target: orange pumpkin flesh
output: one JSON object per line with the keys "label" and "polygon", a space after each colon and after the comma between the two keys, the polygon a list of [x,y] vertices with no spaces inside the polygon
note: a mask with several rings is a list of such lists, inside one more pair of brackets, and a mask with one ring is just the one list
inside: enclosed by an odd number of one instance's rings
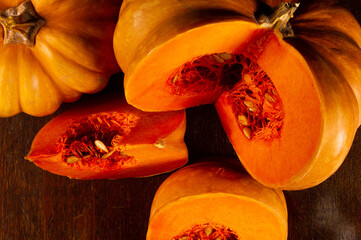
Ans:
{"label": "orange pumpkin flesh", "polygon": [[33,141],[30,151],[26,158],[34,162],[37,166],[56,174],[67,176],[71,178],[88,179],[106,178],[111,179],[119,178],[148,176],[173,170],[182,166],[187,162],[187,149],[183,140],[185,129],[185,111],[179,111],[164,113],[145,113],[130,106],[123,99],[111,97],[91,102],[87,106],[83,104],[65,112],[52,120],[41,129]]}
{"label": "orange pumpkin flesh", "polygon": [[[360,122],[361,104],[358,76],[361,72],[361,43],[360,26],[350,13],[331,0],[319,1],[301,1],[298,9],[291,5],[284,5],[279,9],[282,14],[259,20],[262,24],[256,22],[253,15],[260,9],[255,2],[213,1],[208,2],[200,1],[158,1],[148,5],[136,0],[124,2],[114,36],[114,48],[118,62],[125,73],[125,94],[129,103],[143,110],[156,111],[180,109],[213,102],[217,99],[215,104],[225,130],[238,156],[249,173],[260,182],[271,187],[291,190],[302,189],[314,186],[328,178],[342,163],[350,148]],[[237,64],[242,66],[233,69],[235,73],[228,78],[225,72]],[[271,1],[273,7],[279,5],[282,1]],[[133,24],[133,16],[137,16],[137,24]],[[153,16],[155,7],[161,11]],[[294,15],[290,28],[288,21]],[[120,40],[120,32],[126,41]],[[227,57],[219,60],[222,55]]]}
{"label": "orange pumpkin flesh", "polygon": [[[69,102],[77,100],[82,93],[93,93],[103,89],[106,85],[110,76],[120,70],[116,62],[112,47],[112,38],[121,1],[114,0],[88,1],[48,1],[0,0],[0,7],[1,14],[0,21],[0,93],[0,117],[7,117],[22,112],[36,116],[43,116],[53,113],[62,102]],[[39,28],[37,32],[31,32],[35,28]]]}
{"label": "orange pumpkin flesh", "polygon": [[[147,240],[158,239],[156,240],[182,239],[182,237],[191,236],[195,239],[200,236],[204,239],[215,239],[219,236],[221,240],[238,239],[287,239],[287,207],[282,191],[267,188],[258,183],[248,176],[235,170],[234,166],[219,162],[203,162],[188,166],[178,171],[165,180],[159,188],[154,198],[152,205],[147,235]],[[221,233],[229,236],[221,238]]]}

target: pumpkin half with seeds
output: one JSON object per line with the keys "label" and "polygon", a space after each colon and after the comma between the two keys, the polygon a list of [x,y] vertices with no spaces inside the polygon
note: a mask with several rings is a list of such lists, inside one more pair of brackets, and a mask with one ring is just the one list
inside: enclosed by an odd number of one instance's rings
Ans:
{"label": "pumpkin half with seeds", "polygon": [[119,67],[115,59],[112,44],[113,34],[121,2],[120,0],[66,0],[62,1],[52,0],[0,0],[0,117],[7,117],[22,112],[36,116],[43,116],[53,113],[63,101],[69,102],[77,100],[82,93],[93,93],[104,88],[108,81],[110,75],[119,71]]}
{"label": "pumpkin half with seeds", "polygon": [[79,179],[112,179],[149,176],[173,170],[186,164],[188,157],[187,149],[183,139],[185,131],[186,120],[184,110],[161,113],[145,113],[127,104],[125,100],[116,95],[111,95],[104,97],[99,97],[83,102],[53,119],[40,130],[34,139],[29,154],[25,157],[38,166],[53,173]]}
{"label": "pumpkin half with seeds", "polygon": [[227,240],[258,239],[267,240],[287,240],[287,208],[285,199],[282,191],[265,187],[244,173],[239,172],[236,167],[225,162],[224,157],[204,158],[204,162],[190,165],[174,173],[164,181],[157,191],[152,204],[147,235],[147,240],[177,240],[182,239]]}
{"label": "pumpkin half with seeds", "polygon": [[347,155],[360,122],[361,90],[361,29],[353,15],[333,0],[301,0],[296,3],[283,3],[279,1],[242,1],[226,0],[218,1],[188,0],[147,1],[129,0],[122,6],[114,37],[114,46],[117,60],[125,74],[124,88],[128,102],[138,108],[150,111],[173,110],[214,102],[225,130],[242,163],[253,177],[267,186],[286,189],[301,189],[315,186],[326,179],[337,170]]}

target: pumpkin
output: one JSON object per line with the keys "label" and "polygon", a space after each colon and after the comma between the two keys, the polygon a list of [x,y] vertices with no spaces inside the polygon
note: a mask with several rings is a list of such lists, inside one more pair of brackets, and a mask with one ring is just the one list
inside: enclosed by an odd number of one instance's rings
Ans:
{"label": "pumpkin", "polygon": [[109,96],[100,96],[87,101],[83,101],[70,109],[59,115],[46,124],[37,134],[32,143],[30,151],[26,158],[41,168],[56,174],[78,179],[112,179],[148,176],[170,171],[182,166],[187,162],[188,154],[186,146],[183,139],[185,131],[185,110],[172,111],[165,113],[145,113],[127,104],[125,100],[117,94],[109,94]]}
{"label": "pumpkin", "polygon": [[224,240],[235,239],[256,239],[283,240],[287,239],[287,208],[285,199],[282,191],[268,188],[257,182],[248,175],[239,171],[233,166],[225,162],[224,157],[216,157],[217,162],[212,158],[205,158],[204,162],[193,164],[181,169],[174,173],[163,182],[157,191],[152,203],[147,235],[147,240],[194,239]]}
{"label": "pumpkin", "polygon": [[105,87],[110,76],[119,71],[119,67],[115,59],[112,46],[112,38],[117,19],[117,15],[121,4],[120,0],[84,0],[80,1],[70,0],[59,1],[53,0],[46,1],[40,0],[0,0],[0,7],[0,106],[0,117],[8,117],[21,112],[36,116],[43,116],[53,113],[63,101],[70,102],[77,100],[82,93],[94,93]]}
{"label": "pumpkin", "polygon": [[117,61],[125,73],[124,87],[127,100],[130,104],[142,110],[153,111],[176,110],[203,104],[214,103],[225,130],[240,160],[246,169],[255,179],[269,187],[293,190],[309,188],[323,182],[339,168],[351,147],[356,131],[360,124],[361,88],[361,28],[354,16],[333,0],[312,1],[302,0],[297,3],[283,3],[279,1],[197,1],[145,1],[134,0],[125,2],[121,9],[114,37],[114,47]]}

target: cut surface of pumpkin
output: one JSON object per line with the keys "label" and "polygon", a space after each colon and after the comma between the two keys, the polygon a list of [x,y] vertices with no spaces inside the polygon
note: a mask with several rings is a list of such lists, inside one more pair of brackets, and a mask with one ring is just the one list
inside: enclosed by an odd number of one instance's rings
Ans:
{"label": "cut surface of pumpkin", "polygon": [[185,131],[185,111],[176,111],[164,113],[145,113],[130,106],[120,97],[111,96],[97,101],[92,101],[89,106],[83,104],[65,112],[52,120],[41,129],[34,139],[30,152],[26,157],[40,167],[51,172],[73,178],[85,179],[106,178],[112,179],[119,178],[149,176],[173,170],[182,166],[186,163],[188,158],[187,149],[183,139]]}
{"label": "cut surface of pumpkin", "polygon": [[163,182],[153,199],[147,235],[147,240],[156,239],[160,240],[183,239],[215,239],[230,240],[247,239],[287,239],[287,209],[285,199],[282,191],[268,188],[260,184],[247,175],[238,171],[232,165],[222,162],[208,161],[187,166],[176,172]]}
{"label": "cut surface of pumpkin", "polygon": [[[125,73],[124,87],[127,101],[141,110],[153,111],[176,110],[214,102],[225,130],[239,158],[249,173],[260,182],[270,187],[292,190],[308,188],[319,184],[335,172],[344,160],[350,148],[356,131],[360,124],[361,86],[357,80],[361,69],[361,28],[352,15],[333,0],[304,1],[294,4],[272,1],[272,8],[259,1],[236,2],[232,1],[153,1],[149,5],[136,0],[127,2],[121,9],[114,37],[114,49],[119,64]],[[131,16],[138,16],[136,25]],[[161,9],[153,16],[155,8]]]}

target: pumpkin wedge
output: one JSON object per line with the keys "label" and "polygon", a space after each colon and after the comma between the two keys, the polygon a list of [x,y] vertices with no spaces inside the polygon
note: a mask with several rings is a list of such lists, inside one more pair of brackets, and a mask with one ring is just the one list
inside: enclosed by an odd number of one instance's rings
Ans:
{"label": "pumpkin wedge", "polygon": [[114,95],[83,102],[75,107],[59,115],[44,126],[34,138],[29,154],[25,157],[38,166],[53,173],[79,179],[111,179],[148,176],[170,171],[180,167],[187,163],[188,155],[187,149],[183,139],[186,126],[185,111],[172,111],[165,113],[145,113],[127,104],[125,100]]}
{"label": "pumpkin wedge", "polygon": [[296,3],[284,3],[280,1],[146,1],[133,0],[124,2],[114,36],[114,49],[119,64],[125,73],[124,87],[127,101],[141,110],[153,111],[174,110],[214,102],[225,130],[242,163],[252,176],[260,182],[270,187],[292,190],[308,188],[319,184],[336,171],[345,158],[352,144],[355,133],[360,124],[361,88],[361,28],[353,16],[334,0],[309,1],[301,0]]}
{"label": "pumpkin wedge", "polygon": [[0,117],[8,117],[21,112],[36,116],[42,116],[50,114],[56,111],[62,102],[71,102],[77,100],[82,93],[93,93],[99,91],[105,87],[110,76],[119,71],[119,67],[115,59],[112,46],[112,39],[121,3],[121,0],[84,0],[80,1],[68,0],[61,1],[53,0],[0,0]]}
{"label": "pumpkin wedge", "polygon": [[287,239],[287,208],[285,199],[281,190],[276,190],[265,187],[247,175],[236,170],[234,166],[224,162],[222,158],[220,162],[208,161],[190,165],[174,173],[164,181],[157,191],[152,204],[147,235],[147,240],[193,239],[222,240],[255,239],[283,240]]}

